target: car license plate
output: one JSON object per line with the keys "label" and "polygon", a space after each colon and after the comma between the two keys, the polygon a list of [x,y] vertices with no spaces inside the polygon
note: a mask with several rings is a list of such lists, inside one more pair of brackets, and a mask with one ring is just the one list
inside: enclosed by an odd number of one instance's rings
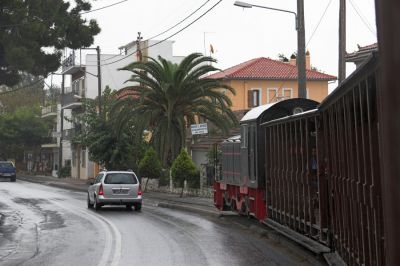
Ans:
{"label": "car license plate", "polygon": [[116,189],[112,191],[114,192],[112,193],[117,194],[126,194],[127,191],[122,189]]}

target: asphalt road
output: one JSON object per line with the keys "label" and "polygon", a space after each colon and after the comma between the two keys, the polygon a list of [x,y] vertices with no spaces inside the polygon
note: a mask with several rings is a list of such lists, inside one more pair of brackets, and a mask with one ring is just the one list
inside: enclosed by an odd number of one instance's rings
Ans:
{"label": "asphalt road", "polygon": [[97,212],[86,208],[86,194],[20,181],[14,183],[0,181],[0,265],[321,265],[321,261],[290,243],[262,234],[257,230],[248,230],[257,226],[253,221],[235,216],[213,217],[157,207],[157,202],[153,200],[145,200],[142,212],[128,211],[123,207],[105,207]]}

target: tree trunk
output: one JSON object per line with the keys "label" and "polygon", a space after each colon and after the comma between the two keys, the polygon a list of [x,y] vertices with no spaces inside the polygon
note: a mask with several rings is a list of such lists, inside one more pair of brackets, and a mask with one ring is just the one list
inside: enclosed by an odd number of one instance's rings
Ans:
{"label": "tree trunk", "polygon": [[180,198],[184,197],[183,196],[183,194],[185,186],[184,187],[185,181],[183,181],[182,186],[181,195],[180,193]]}
{"label": "tree trunk", "polygon": [[147,178],[144,189],[144,192],[146,192],[147,185],[150,178]]}

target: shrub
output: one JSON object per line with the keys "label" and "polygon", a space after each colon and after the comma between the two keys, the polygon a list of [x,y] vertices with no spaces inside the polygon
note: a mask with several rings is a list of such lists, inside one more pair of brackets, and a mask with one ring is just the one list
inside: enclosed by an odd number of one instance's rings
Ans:
{"label": "shrub", "polygon": [[139,173],[142,177],[146,177],[150,179],[153,179],[160,178],[162,174],[162,167],[160,162],[155,151],[151,146],[146,152],[144,157],[141,160],[139,164]]}
{"label": "shrub", "polygon": [[59,173],[59,177],[62,178],[70,177],[71,175],[71,166],[65,166],[61,168]]}
{"label": "shrub", "polygon": [[189,184],[197,182],[195,180],[195,179],[199,179],[199,175],[195,165],[185,149],[182,149],[180,153],[174,161],[171,168],[171,174],[174,181],[177,185],[182,187],[181,197],[183,193],[183,191],[184,181],[187,180]]}

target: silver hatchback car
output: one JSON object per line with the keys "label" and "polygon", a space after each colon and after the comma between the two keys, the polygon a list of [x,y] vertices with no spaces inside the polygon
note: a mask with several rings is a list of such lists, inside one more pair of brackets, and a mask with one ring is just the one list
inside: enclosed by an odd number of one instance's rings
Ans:
{"label": "silver hatchback car", "polygon": [[131,210],[133,205],[136,211],[140,211],[142,206],[142,193],[140,184],[137,177],[134,172],[124,171],[105,171],[99,173],[90,184],[92,184],[88,187],[87,202],[88,208],[93,208],[98,211],[103,205],[125,205],[128,210]]}

